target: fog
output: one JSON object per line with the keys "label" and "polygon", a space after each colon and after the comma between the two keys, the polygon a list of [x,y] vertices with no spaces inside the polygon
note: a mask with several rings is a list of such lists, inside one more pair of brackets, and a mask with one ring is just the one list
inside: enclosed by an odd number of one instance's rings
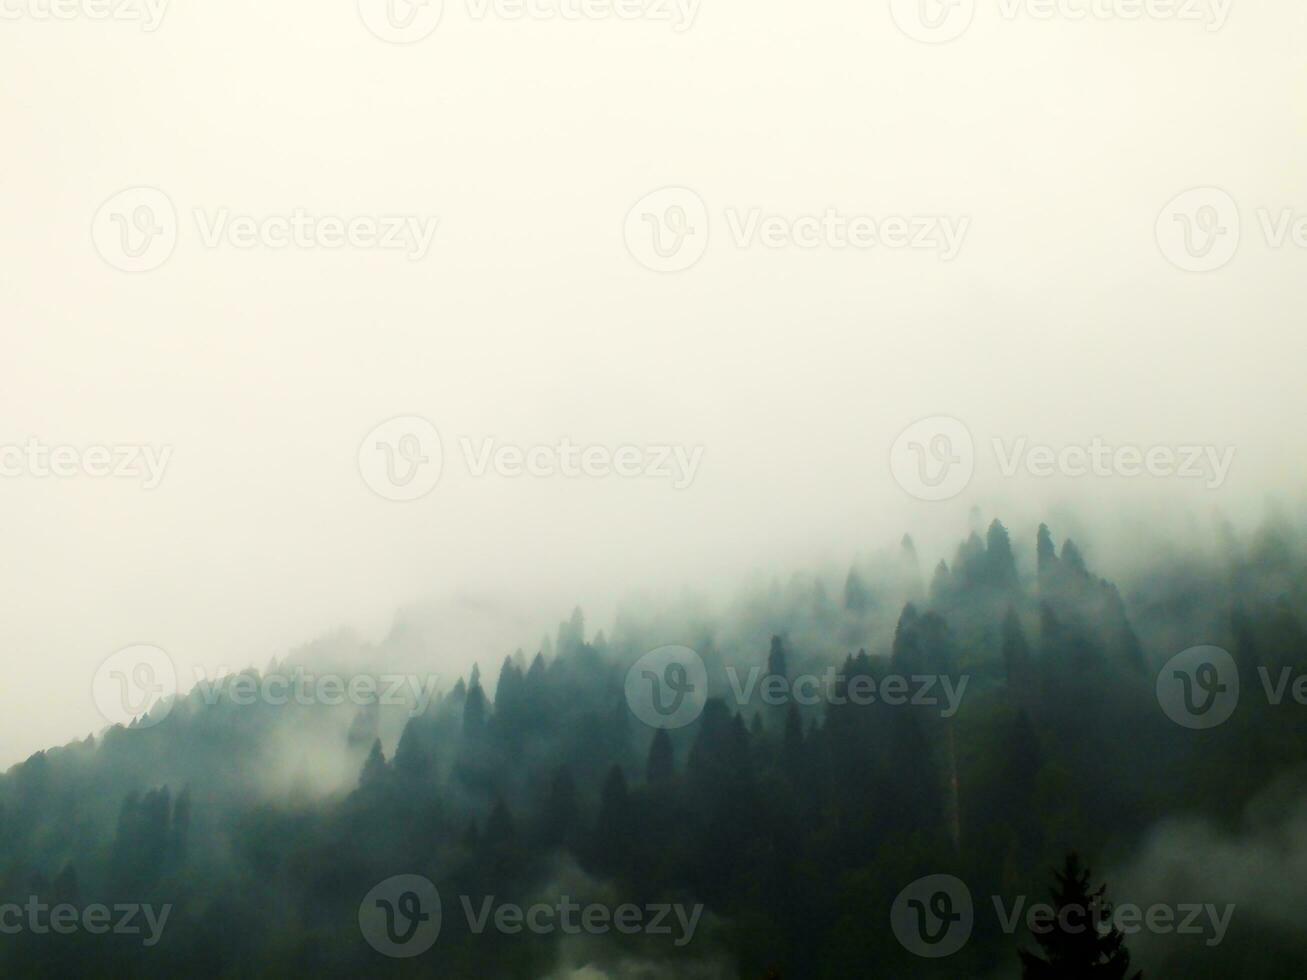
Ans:
{"label": "fog", "polygon": [[[935,46],[905,37],[882,4],[704,0],[686,31],[660,22],[508,20],[448,2],[439,29],[418,44],[390,46],[368,33],[353,3],[174,4],[153,33],[129,23],[21,18],[0,23],[6,161],[0,197],[1,443],[170,448],[162,478],[4,477],[1,642],[12,676],[0,689],[0,766],[105,726],[90,695],[94,669],[116,649],[143,642],[168,650],[182,674],[262,664],[341,627],[377,644],[408,614],[423,618],[430,669],[449,677],[537,642],[579,603],[601,629],[631,592],[731,594],[737,582],[848,560],[914,533],[925,560],[943,557],[970,527],[972,507],[1026,531],[1059,512],[1099,523],[1101,548],[1144,527],[1210,528],[1220,516],[1248,525],[1274,500],[1296,509],[1304,459],[1302,248],[1269,246],[1256,213],[1300,206],[1304,8],[1291,0],[1236,3],[1220,31],[1177,22],[1007,19],[983,4],[966,36]],[[1111,445],[1233,447],[1233,462],[1217,488],[1189,478],[1003,475],[991,440],[1085,446],[1097,436]],[[930,250],[738,247],[731,236],[754,208],[764,215],[949,215],[967,231],[951,260]],[[225,208],[232,215],[400,215],[439,219],[424,258],[381,249],[205,246],[204,235]],[[678,447],[703,451],[692,478],[474,475],[485,439],[512,446]],[[1166,261],[1154,233],[1160,211],[1181,191],[1210,185],[1230,192],[1244,217],[1240,252],[1220,271],[1189,273]],[[694,268],[663,275],[644,267],[623,243],[623,219],[646,194],[666,186],[690,187],[708,204],[710,242]],[[977,442],[975,478],[949,501],[917,501],[893,478],[890,447],[910,423],[936,415],[961,419]],[[439,430],[445,466],[433,492],[408,504],[383,499],[360,477],[359,448],[373,428],[396,416],[423,416]],[[124,188],[160,188],[181,216],[175,252],[159,269],[124,274],[95,252],[96,211]]]}

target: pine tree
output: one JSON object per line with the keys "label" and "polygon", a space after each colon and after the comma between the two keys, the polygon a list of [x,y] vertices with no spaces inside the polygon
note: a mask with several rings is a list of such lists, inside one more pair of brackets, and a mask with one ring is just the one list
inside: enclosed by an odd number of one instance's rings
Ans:
{"label": "pine tree", "polygon": [[767,675],[777,675],[788,680],[788,674],[787,655],[783,638],[774,634],[771,639],[771,643],[768,658]]}
{"label": "pine tree", "polygon": [[802,720],[796,703],[791,702],[788,707],[786,718],[784,734],[784,746],[787,765],[793,766],[801,756],[804,738]]}
{"label": "pine tree", "polygon": [[396,748],[393,763],[394,769],[405,777],[417,779],[425,777],[430,772],[430,759],[424,743],[423,730],[425,723],[421,717],[412,717],[406,724]]}
{"label": "pine tree", "polygon": [[178,796],[174,805],[171,832],[171,863],[179,867],[185,863],[189,844],[189,829],[192,805],[191,789],[187,784]]}
{"label": "pine tree", "polygon": [[1015,589],[1017,582],[1017,570],[1008,532],[1004,525],[996,519],[991,524],[988,529],[986,543],[986,559],[990,584],[998,588],[1007,589]]}
{"label": "pine tree", "polygon": [[615,765],[609,771],[604,781],[592,845],[594,856],[600,867],[610,870],[618,870],[623,866],[634,834],[631,824],[630,799],[626,779],[620,767]]}
{"label": "pine tree", "polygon": [[484,736],[487,715],[485,697],[479,683],[474,683],[469,689],[464,707],[463,720],[463,735],[465,741],[479,743]]}
{"label": "pine tree", "polygon": [[1110,923],[1111,910],[1105,899],[1105,885],[1091,891],[1089,870],[1082,868],[1078,857],[1075,853],[1068,855],[1063,870],[1056,872],[1052,896],[1055,913],[1047,931],[1036,933],[1035,939],[1041,948],[1039,954],[1020,949],[1023,980],[1127,980],[1141,980],[1142,972],[1129,973],[1130,955],[1124,944],[1124,935]]}
{"label": "pine tree", "polygon": [[1041,577],[1050,572],[1057,562],[1055,547],[1050,530],[1046,524],[1040,523],[1037,535],[1037,571]]}
{"label": "pine tree", "polygon": [[845,608],[852,612],[859,613],[866,611],[871,605],[871,596],[862,578],[856,569],[851,568],[847,576],[844,591],[844,602]]}
{"label": "pine tree", "polygon": [[378,783],[384,776],[386,768],[386,762],[380,741],[378,737],[374,742],[361,770],[359,782],[360,787],[364,787]]}
{"label": "pine tree", "polygon": [[939,603],[947,600],[950,594],[952,586],[952,575],[946,562],[941,560],[935,568],[929,588],[929,598],[932,603]]}
{"label": "pine tree", "polygon": [[1002,628],[1002,650],[1006,671],[1008,688],[1011,698],[1019,704],[1026,705],[1032,695],[1031,658],[1030,647],[1019,616],[1014,608],[1010,608],[1005,618]]}
{"label": "pine tree", "polygon": [[656,787],[665,787],[674,779],[674,752],[670,737],[665,729],[658,729],[655,733],[649,753],[646,769],[646,778],[649,785]]}
{"label": "pine tree", "polygon": [[1061,553],[1061,563],[1083,578],[1088,576],[1088,571],[1082,555],[1072,540],[1068,538],[1063,545]]}
{"label": "pine tree", "polygon": [[564,764],[556,771],[547,796],[541,809],[540,826],[540,842],[547,847],[573,847],[577,838],[579,811],[576,786],[570,768]]}

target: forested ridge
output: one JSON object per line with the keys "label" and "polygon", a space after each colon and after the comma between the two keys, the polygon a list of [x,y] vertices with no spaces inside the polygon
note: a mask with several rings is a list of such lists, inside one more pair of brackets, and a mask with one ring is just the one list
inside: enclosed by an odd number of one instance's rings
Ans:
{"label": "forested ridge", "polygon": [[[1045,528],[1019,541],[997,520],[963,540],[952,560],[924,569],[911,538],[836,575],[809,573],[759,587],[720,608],[694,599],[628,608],[607,629],[592,630],[578,609],[535,649],[506,656],[496,678],[473,672],[415,705],[237,704],[231,675],[179,695],[161,722],[107,731],[36,755],[0,776],[0,902],[148,903],[173,907],[158,942],[146,947],[139,936],[23,934],[0,936],[0,976],[227,977],[303,975],[494,977],[1018,977],[1030,937],[1001,930],[986,896],[1045,895],[1052,872],[1076,851],[1098,872],[1131,867],[1167,820],[1199,821],[1216,840],[1296,811],[1307,745],[1307,706],[1267,698],[1265,679],[1307,673],[1307,559],[1295,526],[1275,518],[1247,537],[1227,530],[1211,545],[1138,556],[1127,581],[1107,581],[1078,545]],[[556,901],[560,895],[606,903],[704,905],[694,940],[679,946],[663,935],[472,932],[459,903]],[[1269,977],[1301,974],[1305,954],[1262,909],[1238,907],[1224,942],[1153,945],[1134,961],[1148,976]],[[945,961],[914,956],[891,932],[891,906],[910,881],[935,873],[957,876],[978,896],[972,940]],[[400,873],[426,876],[445,898],[439,942],[421,957],[387,959],[362,940],[358,905],[378,882]],[[1178,725],[1158,706],[1158,673],[1175,654],[1203,644],[1230,651],[1242,696],[1229,721],[1205,730]],[[682,644],[703,660],[710,696],[692,725],[652,728],[630,706],[627,672],[651,649]],[[290,653],[267,671],[311,670],[324,646],[338,654],[353,641],[337,638]],[[1234,901],[1214,879],[1194,901]],[[818,680],[799,698],[798,677]],[[1109,876],[1110,898],[1129,899]]]}

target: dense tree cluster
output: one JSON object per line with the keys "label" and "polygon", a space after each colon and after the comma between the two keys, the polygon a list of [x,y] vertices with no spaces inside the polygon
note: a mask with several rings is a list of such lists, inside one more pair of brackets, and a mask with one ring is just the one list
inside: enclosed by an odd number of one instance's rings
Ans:
{"label": "dense tree cluster", "polygon": [[[456,896],[490,896],[527,905],[547,894],[625,902],[703,902],[709,912],[693,944],[680,950],[654,937],[611,937],[584,956],[650,964],[670,976],[881,977],[976,976],[1019,969],[1018,948],[1030,938],[1003,934],[992,916],[978,915],[972,942],[945,963],[917,958],[890,931],[890,907],[903,886],[924,874],[956,874],[978,895],[1036,894],[1069,851],[1118,862],[1165,816],[1190,814],[1233,825],[1249,798],[1307,758],[1307,709],[1287,711],[1250,696],[1227,724],[1205,732],[1175,726],[1157,707],[1156,672],[1173,653],[1204,642],[1226,646],[1254,694],[1260,668],[1307,670],[1307,564],[1292,528],[1272,523],[1249,543],[1230,536],[1220,552],[1148,556],[1126,598],[1069,539],[1058,544],[1046,526],[1018,547],[997,520],[924,577],[911,538],[894,555],[763,587],[720,614],[698,605],[623,613],[610,632],[590,635],[579,610],[536,653],[505,658],[492,687],[476,670],[416,714],[377,706],[241,705],[191,692],[155,727],[121,728],[34,756],[0,778],[0,903],[27,899],[172,903],[175,910],[162,943],[146,950],[135,937],[21,935],[0,939],[0,976],[294,976],[299,974],[546,978],[557,968],[565,936],[471,934]],[[384,959],[359,938],[358,903],[379,880],[400,873],[425,874],[447,899],[439,944],[415,961]],[[711,696],[693,725],[670,731],[644,726],[625,701],[626,670],[646,651],[672,642],[697,649],[707,667]],[[966,683],[961,709],[949,716],[938,704],[856,700],[853,689],[882,690],[887,678],[928,676]],[[748,670],[787,682],[834,669],[835,682],[818,704],[737,694]],[[1188,976],[1254,975],[1236,934],[1220,950],[1200,949],[1169,965]],[[1062,889],[1087,887],[1078,866],[1066,869]]]}

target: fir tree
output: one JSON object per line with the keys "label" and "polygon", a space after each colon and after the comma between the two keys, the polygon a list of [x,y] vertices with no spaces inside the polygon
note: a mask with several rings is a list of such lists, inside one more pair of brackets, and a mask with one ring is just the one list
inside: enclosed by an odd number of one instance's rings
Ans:
{"label": "fir tree", "polygon": [[1039,953],[1020,950],[1023,980],[1126,980],[1141,980],[1142,972],[1129,973],[1130,955],[1124,944],[1124,936],[1111,922],[1111,909],[1105,899],[1105,885],[1091,891],[1089,870],[1082,868],[1078,857],[1075,853],[1068,855],[1063,869],[1055,873],[1055,884],[1052,890],[1052,903],[1055,913],[1047,931],[1037,932],[1035,938],[1040,947]]}

